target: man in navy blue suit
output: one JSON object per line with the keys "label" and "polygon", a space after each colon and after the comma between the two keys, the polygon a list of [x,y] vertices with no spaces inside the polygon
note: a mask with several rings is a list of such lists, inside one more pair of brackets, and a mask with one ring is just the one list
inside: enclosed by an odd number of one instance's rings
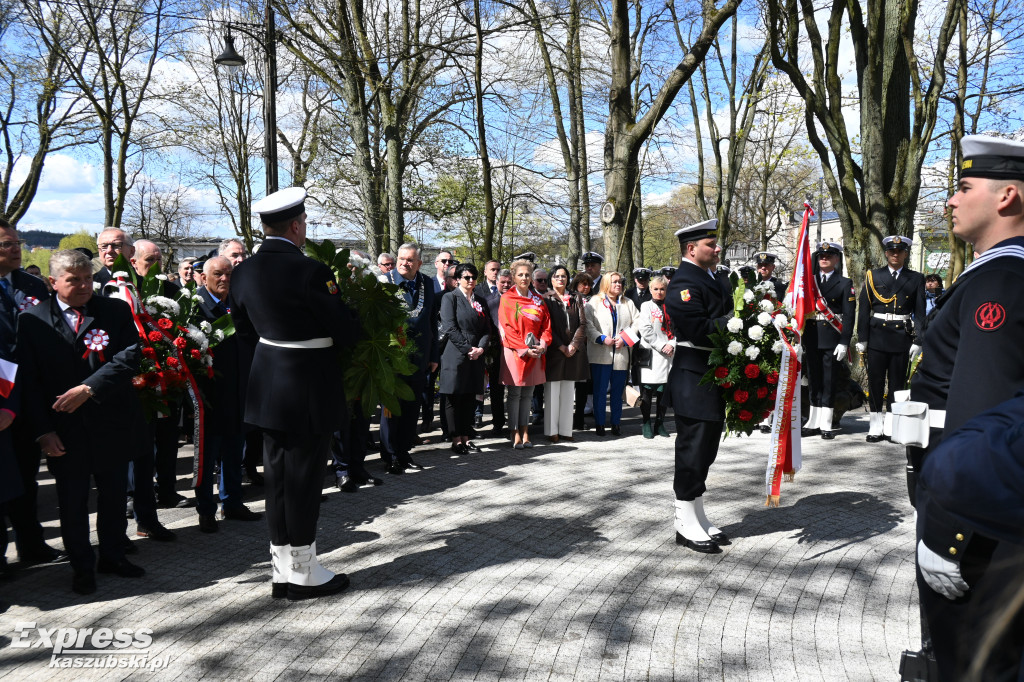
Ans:
{"label": "man in navy blue suit", "polygon": [[[416,348],[410,359],[417,369],[414,374],[404,379],[418,396],[428,389],[427,384],[438,368],[439,349],[437,340],[438,328],[434,318],[434,312],[441,294],[436,294],[431,279],[419,272],[422,263],[420,247],[413,244],[402,244],[397,253],[397,267],[386,275],[386,281],[399,286],[402,290],[409,316],[408,323],[408,339]],[[414,401],[400,401],[401,415],[382,416],[381,425],[382,457],[388,462],[388,473],[401,474],[407,469],[423,469],[412,460],[410,453],[413,443],[419,403]]]}
{"label": "man in navy blue suit", "polygon": [[[59,251],[50,258],[50,281],[56,295],[43,304],[27,309],[19,320],[18,343],[19,370],[24,378],[23,408],[30,430],[56,481],[62,537],[74,571],[72,590],[84,595],[95,591],[95,571],[139,578],[145,571],[125,559],[125,553],[127,460],[134,447],[143,419],[141,403],[131,380],[140,370],[141,354],[138,335],[129,306],[121,300],[93,296],[91,261],[79,251]],[[89,536],[89,508],[90,478],[97,489],[97,532],[99,540],[99,560],[97,565]]]}

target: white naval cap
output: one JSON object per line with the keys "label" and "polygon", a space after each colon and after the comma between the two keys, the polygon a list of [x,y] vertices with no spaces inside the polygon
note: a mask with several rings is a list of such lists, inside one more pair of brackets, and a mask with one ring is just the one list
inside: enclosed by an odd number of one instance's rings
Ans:
{"label": "white naval cap", "polygon": [[886,250],[901,250],[899,249],[909,250],[913,244],[913,240],[907,237],[896,235],[886,236],[882,241],[883,247]]}
{"label": "white naval cap", "polygon": [[981,135],[969,135],[962,138],[961,143],[964,158],[960,173],[961,177],[976,177],[998,179],[1017,179],[1024,180],[1024,143],[1003,138]]}
{"label": "white naval cap", "polygon": [[304,202],[307,196],[306,190],[302,187],[289,187],[273,193],[257,201],[252,204],[252,212],[259,214],[262,222],[266,224],[278,223],[298,216],[305,212]]}
{"label": "white naval cap", "polygon": [[818,244],[815,253],[835,254],[842,255],[843,253],[843,247],[836,242],[823,241]]}
{"label": "white naval cap", "polygon": [[717,237],[717,219],[712,219],[682,228],[674,233],[680,242],[694,241],[712,237]]}

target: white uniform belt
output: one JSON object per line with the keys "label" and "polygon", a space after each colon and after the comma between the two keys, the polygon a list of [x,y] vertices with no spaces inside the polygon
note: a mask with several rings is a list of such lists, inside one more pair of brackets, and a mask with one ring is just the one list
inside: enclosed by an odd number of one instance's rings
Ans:
{"label": "white uniform belt", "polygon": [[875,313],[871,314],[875,318],[884,320],[888,322],[891,321],[901,321],[905,322],[910,320],[911,316],[907,314],[876,313]]}
{"label": "white uniform belt", "polygon": [[676,340],[676,346],[680,346],[685,347],[697,349],[697,350],[710,351],[715,350],[710,347],[697,346],[691,342],[687,341]]}
{"label": "white uniform belt", "polygon": [[329,337],[325,337],[294,341],[277,341],[260,337],[259,342],[267,345],[284,348],[301,349],[315,349],[328,348],[333,346],[333,339]]}
{"label": "white uniform belt", "polygon": [[946,410],[940,410],[929,408],[928,412],[929,422],[929,426],[932,428],[937,428],[942,429],[944,426],[946,414]]}

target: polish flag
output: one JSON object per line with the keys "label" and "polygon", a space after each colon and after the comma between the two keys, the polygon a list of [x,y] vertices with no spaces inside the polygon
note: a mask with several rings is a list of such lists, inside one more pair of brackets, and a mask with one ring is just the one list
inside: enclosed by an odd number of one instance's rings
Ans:
{"label": "polish flag", "polygon": [[14,386],[18,365],[0,358],[0,397],[8,398]]}
{"label": "polish flag", "polygon": [[798,333],[802,335],[806,321],[815,317],[817,299],[821,298],[813,272],[808,230],[809,220],[815,213],[808,203],[804,203],[805,210],[797,242],[796,256],[794,264],[794,275],[788,287],[784,303],[793,311]]}

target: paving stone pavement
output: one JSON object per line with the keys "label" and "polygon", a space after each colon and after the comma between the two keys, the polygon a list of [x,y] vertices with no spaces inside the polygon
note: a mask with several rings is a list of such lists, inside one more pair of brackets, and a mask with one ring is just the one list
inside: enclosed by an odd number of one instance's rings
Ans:
{"label": "paving stone pavement", "polygon": [[[349,573],[352,587],[335,597],[295,603],[270,599],[268,538],[265,523],[221,522],[219,534],[200,534],[194,509],[161,511],[161,519],[179,534],[174,544],[134,539],[141,551],[131,559],[148,569],[137,581],[98,575],[98,591],[88,598],[72,594],[68,565],[30,567],[0,587],[0,600],[12,605],[0,618],[0,678],[15,680],[88,679],[219,680],[842,680],[897,679],[901,651],[919,645],[919,617],[913,578],[914,517],[906,498],[902,448],[888,443],[866,444],[867,414],[847,415],[837,440],[804,439],[804,466],[793,483],[784,483],[781,508],[764,508],[763,482],[769,437],[726,438],[709,478],[706,505],[713,520],[735,541],[719,555],[703,556],[673,543],[672,438],[642,439],[635,410],[627,410],[623,438],[598,438],[592,430],[578,434],[577,442],[517,451],[496,440],[481,439],[484,452],[456,458],[442,445],[420,447],[413,455],[427,470],[385,479],[385,485],[348,494],[329,489],[319,520],[318,548],[326,566]],[[162,664],[157,670],[53,670],[50,647],[12,648],[16,624],[30,622],[41,628],[147,628],[153,631],[148,655]],[[61,544],[52,513],[45,524],[53,545]],[[52,479],[43,478],[43,494],[52,496]],[[379,473],[380,461],[371,453],[369,467]]]}

